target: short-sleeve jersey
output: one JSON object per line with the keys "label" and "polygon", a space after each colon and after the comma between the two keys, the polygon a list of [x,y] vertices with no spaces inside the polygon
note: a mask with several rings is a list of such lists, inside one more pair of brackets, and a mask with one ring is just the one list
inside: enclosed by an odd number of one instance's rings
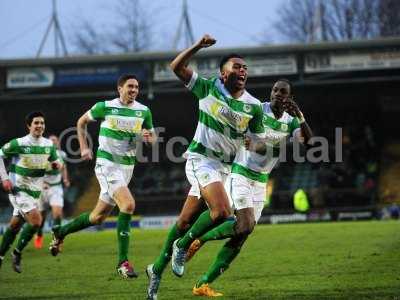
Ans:
{"label": "short-sleeve jersey", "polygon": [[266,154],[261,155],[252,151],[248,151],[242,146],[235,159],[231,170],[233,174],[239,174],[255,181],[264,183],[268,180],[268,176],[278,161],[280,154],[280,145],[288,136],[293,135],[295,130],[299,128],[299,124],[298,119],[291,116],[285,111],[280,119],[276,119],[271,109],[269,101],[262,104],[263,112],[263,122],[265,130],[266,142],[267,149]]}
{"label": "short-sleeve jersey", "polygon": [[52,141],[43,137],[37,139],[29,135],[23,137],[14,139],[4,145],[0,151],[0,155],[5,158],[12,158],[9,173],[9,177],[16,191],[25,193],[34,198],[39,198],[43,187],[43,179],[48,163],[58,160],[57,153]]}
{"label": "short-sleeve jersey", "polygon": [[137,138],[141,135],[142,129],[153,130],[152,116],[148,107],[136,101],[129,106],[122,104],[118,97],[113,100],[96,103],[89,111],[89,118],[101,121],[99,136],[99,146],[97,152],[97,159],[96,163],[104,165],[118,165],[124,168],[133,168],[136,160],[136,150]]}
{"label": "short-sleeve jersey", "polygon": [[[62,183],[62,173],[63,172],[58,169],[54,170],[51,168],[51,164],[48,164],[48,166],[45,173],[44,182],[50,185],[58,185]],[[65,152],[61,150],[57,149],[57,154],[59,159],[62,164],[65,164],[65,160],[67,156]]]}
{"label": "short-sleeve jersey", "polygon": [[195,154],[199,154],[216,159],[222,160],[228,163],[232,163],[234,157],[243,141],[244,133],[248,131],[261,137],[264,133],[264,128],[262,122],[262,113],[261,104],[259,100],[255,98],[246,91],[237,99],[233,98],[224,86],[220,79],[216,78],[206,79],[201,77],[194,71],[192,77],[186,87],[199,99],[199,118],[195,134],[185,155],[186,157]]}

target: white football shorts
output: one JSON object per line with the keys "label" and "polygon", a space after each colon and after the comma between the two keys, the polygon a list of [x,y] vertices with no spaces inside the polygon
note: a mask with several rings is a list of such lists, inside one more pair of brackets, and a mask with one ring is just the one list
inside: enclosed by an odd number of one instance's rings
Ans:
{"label": "white football shorts", "polygon": [[99,183],[101,191],[100,192],[99,199],[108,204],[113,206],[117,205],[113,199],[113,196],[116,190],[121,187],[127,187],[132,177],[133,172],[133,168],[122,168],[115,165],[106,166],[98,164],[96,164],[95,169],[95,173]]}

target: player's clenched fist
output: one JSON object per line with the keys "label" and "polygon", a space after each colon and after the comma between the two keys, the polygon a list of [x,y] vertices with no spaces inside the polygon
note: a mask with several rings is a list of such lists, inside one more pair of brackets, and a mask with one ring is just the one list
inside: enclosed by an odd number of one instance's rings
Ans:
{"label": "player's clenched fist", "polygon": [[211,46],[215,44],[216,42],[216,40],[211,36],[207,34],[206,34],[198,41],[197,45],[202,48],[206,48]]}
{"label": "player's clenched fist", "polygon": [[7,179],[7,180],[2,181],[2,186],[5,192],[10,193],[12,192],[13,187],[11,181]]}
{"label": "player's clenched fist", "polygon": [[91,150],[91,149],[88,148],[81,151],[81,156],[82,160],[86,161],[91,160],[92,160],[93,156],[93,154]]}

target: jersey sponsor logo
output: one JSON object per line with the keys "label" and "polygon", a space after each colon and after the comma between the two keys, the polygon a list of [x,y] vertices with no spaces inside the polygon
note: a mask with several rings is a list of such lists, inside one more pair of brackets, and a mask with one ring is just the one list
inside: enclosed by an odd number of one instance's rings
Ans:
{"label": "jersey sponsor logo", "polygon": [[143,119],[131,119],[131,120],[116,118],[109,118],[109,122],[110,126],[111,129],[123,131],[133,133],[138,133],[141,131]]}
{"label": "jersey sponsor logo", "polygon": [[217,119],[218,120],[225,124],[230,126],[240,131],[244,131],[247,129],[250,118],[245,116],[241,115],[238,113],[225,106],[218,103],[214,103],[211,107],[211,112]]}
{"label": "jersey sponsor logo", "polygon": [[30,156],[25,156],[21,158],[21,166],[26,168],[33,169],[46,169],[46,167],[48,163],[48,155],[38,155],[32,156],[34,155],[28,155]]}

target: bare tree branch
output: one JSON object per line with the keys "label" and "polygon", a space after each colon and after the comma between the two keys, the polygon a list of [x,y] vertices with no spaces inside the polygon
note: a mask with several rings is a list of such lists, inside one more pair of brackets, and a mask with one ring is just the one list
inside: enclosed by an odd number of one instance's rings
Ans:
{"label": "bare tree branch", "polygon": [[155,14],[145,5],[143,0],[119,0],[116,5],[113,11],[115,17],[108,19],[108,23],[98,27],[93,26],[89,20],[84,20],[74,31],[72,41],[79,53],[89,54],[112,53],[121,53],[136,52],[148,50],[153,46],[153,20],[151,16]]}
{"label": "bare tree branch", "polygon": [[301,42],[324,41],[334,41],[364,38],[372,38],[380,36],[400,36],[400,1],[396,0],[288,0],[277,10],[283,21],[277,22],[274,25],[275,29],[290,41]]}

